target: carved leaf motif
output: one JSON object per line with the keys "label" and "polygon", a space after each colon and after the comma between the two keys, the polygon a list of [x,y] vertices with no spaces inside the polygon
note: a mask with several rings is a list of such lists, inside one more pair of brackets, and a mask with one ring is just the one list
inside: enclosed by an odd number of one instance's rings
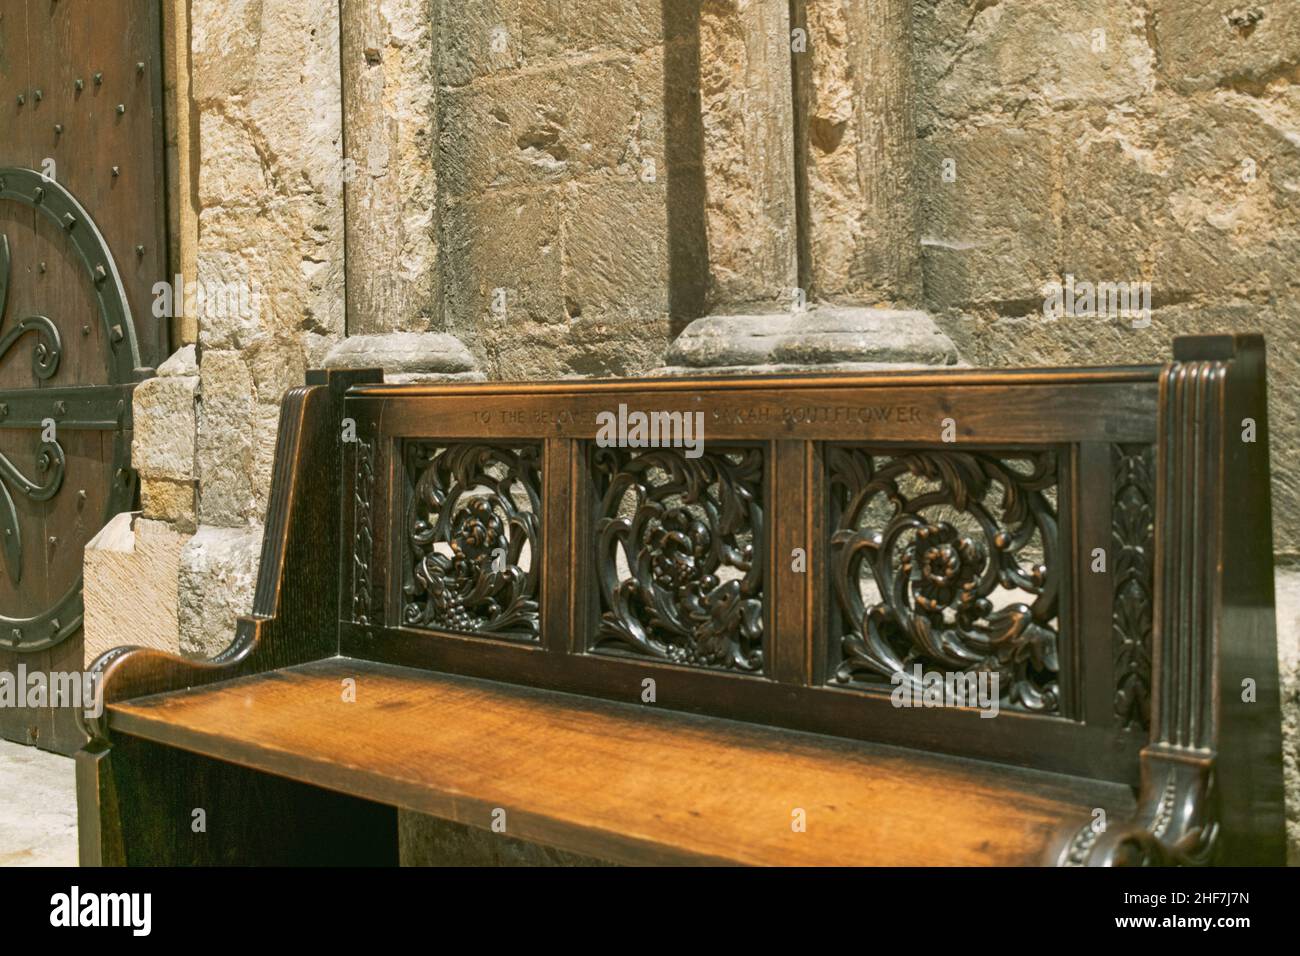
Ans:
{"label": "carved leaf motif", "polygon": [[[1037,712],[1060,712],[1058,633],[1055,626],[1058,586],[1056,513],[1045,491],[1057,485],[1055,452],[1021,453],[1002,459],[987,453],[926,451],[877,453],[860,447],[831,446],[828,450],[830,488],[836,515],[832,537],[832,579],[845,630],[833,679],[843,684],[888,684],[896,673],[911,683],[913,665],[962,672],[988,671],[999,675],[999,688],[1005,704]],[[1014,591],[1027,593],[1032,602],[1012,601],[996,607],[993,599]],[[876,599],[866,602],[863,584],[873,585]],[[1041,555],[1041,563],[1027,563],[1031,550]]]}
{"label": "carved leaf motif", "polygon": [[1153,604],[1154,549],[1153,471],[1154,449],[1149,445],[1112,445],[1114,500],[1112,512],[1112,547],[1115,581],[1112,627],[1116,682],[1114,711],[1122,727],[1147,729],[1149,725]]}
{"label": "carved leaf motif", "polygon": [[602,497],[596,531],[598,538],[597,570],[604,611],[595,650],[629,652],[685,664],[758,672],[763,667],[763,515],[761,493],[763,461],[759,448],[706,453],[694,460],[673,449],[640,453],[625,449],[598,449],[593,456],[593,469]]}
{"label": "carved leaf motif", "polygon": [[540,445],[505,447],[474,443],[409,442],[406,447],[407,472],[413,486],[407,520],[408,555],[403,622],[409,626],[485,634],[531,641],[539,639],[538,569],[540,565]]}

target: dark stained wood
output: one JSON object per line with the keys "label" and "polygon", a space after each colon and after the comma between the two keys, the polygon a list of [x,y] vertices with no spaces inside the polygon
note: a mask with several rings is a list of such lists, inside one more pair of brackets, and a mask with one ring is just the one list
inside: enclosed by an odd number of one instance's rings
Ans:
{"label": "dark stained wood", "polygon": [[[1007,864],[1036,860],[1059,822],[1098,805],[1122,815],[1132,811],[1129,788],[767,729],[738,723],[694,718],[646,706],[608,704],[560,694],[337,658],[207,688],[113,705],[110,721],[115,733],[122,732],[367,799],[486,828],[496,807],[506,810],[507,834],[623,863],[870,864]],[[356,680],[356,702],[342,702],[343,680]],[[793,810],[807,812],[807,832],[792,830]]]}
{"label": "dark stained wood", "polygon": [[352,866],[397,865],[397,814],[392,807],[350,797],[121,734],[116,737],[111,752],[93,747],[77,754],[79,847],[82,865]]}
{"label": "dark stained wood", "polygon": [[728,383],[700,380],[693,389],[663,388],[657,380],[629,382],[612,391],[605,382],[571,383],[563,393],[544,387],[499,392],[486,385],[482,393],[446,394],[418,391],[412,386],[395,386],[389,391],[358,390],[352,402],[359,408],[372,401],[384,402],[384,425],[391,434],[435,434],[447,438],[593,438],[597,432],[596,415],[624,402],[630,407],[681,413],[700,410],[701,391],[712,391],[704,429],[708,440],[840,440],[848,435],[860,440],[940,442],[945,418],[954,419],[957,441],[1004,445],[1088,441],[1154,441],[1157,386],[1154,379],[1121,384],[1062,374],[1056,380],[1036,385],[1009,377],[1001,386],[964,384],[959,377],[943,386],[902,386],[902,381],[846,377],[834,388],[812,377],[791,378],[772,385],[757,377]]}
{"label": "dark stained wood", "polygon": [[[316,373],[285,398],[256,604],[230,651],[207,664],[136,649],[101,658],[109,705],[78,768],[87,800],[105,806],[93,841],[110,857],[132,809],[103,794],[103,778],[147,772],[115,747],[119,736],[484,829],[495,807],[507,810],[507,836],[610,862],[1129,864],[1279,862],[1283,846],[1262,340],[1247,336],[1178,341],[1175,362],[1160,368],[497,385],[376,386],[373,373]],[[422,504],[429,517],[412,552],[412,484],[403,449],[470,438],[480,467],[524,440],[541,443],[539,640],[493,632],[521,568],[488,571],[482,555],[511,534],[490,496],[518,493],[500,476]],[[1002,611],[986,606],[946,639],[990,650],[1012,683],[994,720],[969,707],[897,709],[874,654],[929,653],[906,621],[958,605],[958,593],[993,594],[983,561],[992,552],[1029,598]],[[705,455],[660,454],[650,459],[675,485],[594,446],[595,414],[618,406],[705,414]],[[877,562],[870,616],[851,609],[843,583],[866,573],[852,556],[885,547],[880,522],[913,529],[905,559],[953,568],[905,580],[900,595],[881,585],[901,563]],[[964,543],[925,508],[978,516],[991,552]],[[402,581],[417,565],[430,584],[416,618],[406,618]],[[596,541],[603,532],[645,576],[637,586]],[[871,495],[889,497],[893,516],[860,523]],[[684,594],[690,627],[659,640]],[[747,630],[760,619],[764,654],[755,668]],[[889,633],[893,646],[872,646],[867,621]],[[601,495],[627,479],[636,502]],[[795,807],[809,811],[807,833],[789,828]],[[1237,441],[1245,417],[1257,421],[1256,442]],[[956,420],[952,442],[942,439],[935,414]],[[338,436],[349,418],[359,440],[344,451]],[[808,548],[807,572],[791,567],[793,548]],[[651,514],[646,538],[618,538]],[[1239,701],[1243,677],[1256,681],[1254,703]],[[1091,570],[1093,548],[1106,549],[1107,571]],[[356,680],[356,702],[342,699],[346,679]],[[681,499],[709,507],[679,515]]]}
{"label": "dark stained wood", "polygon": [[[51,177],[50,191],[65,189],[84,210],[71,228],[9,197],[0,202],[0,228],[12,256],[8,306],[0,324],[3,333],[30,315],[46,316],[58,333],[62,345],[58,371],[42,381],[32,373],[30,355],[37,338],[32,333],[17,342],[0,362],[0,392],[119,386],[126,406],[116,434],[70,419],[58,422],[58,441],[67,459],[62,489],[48,502],[31,502],[16,494],[23,541],[23,575],[16,587],[0,572],[0,614],[16,622],[38,617],[14,650],[11,625],[0,628],[0,670],[80,671],[83,667],[81,631],[53,627],[77,619],[84,545],[115,512],[132,507],[130,473],[121,484],[126,492],[111,496],[128,461],[130,386],[167,356],[167,324],[152,314],[154,283],[168,278],[161,94],[160,5],[156,0],[104,0],[91,5],[30,0],[0,0],[0,167],[33,170]],[[69,754],[85,742],[72,712],[65,708],[0,713],[0,736]],[[30,476],[38,445],[35,432],[12,421],[0,424],[0,451]],[[71,245],[72,228],[80,235],[100,233],[108,253],[101,263],[111,275],[99,284]],[[101,320],[98,294],[116,300],[119,275],[128,318]],[[109,354],[135,349],[124,377],[113,370]],[[52,648],[35,650],[21,644],[66,632]],[[108,326],[123,327],[119,340]]]}
{"label": "dark stained wood", "polygon": [[[1283,865],[1284,857],[1281,758],[1274,613],[1264,342],[1257,334],[1176,340],[1175,361],[1162,373],[1157,453],[1156,582],[1149,742],[1140,755],[1142,778],[1137,816],[1098,835],[1083,823],[1059,849],[1057,859],[1088,865],[1150,865],[1232,863]],[[1244,441],[1247,418],[1256,424],[1256,442]],[[1245,694],[1245,680],[1253,684],[1253,695]]]}

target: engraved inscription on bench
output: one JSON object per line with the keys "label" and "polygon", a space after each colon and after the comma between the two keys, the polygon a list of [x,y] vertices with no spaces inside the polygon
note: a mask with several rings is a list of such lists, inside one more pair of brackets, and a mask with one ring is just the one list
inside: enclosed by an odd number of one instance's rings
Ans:
{"label": "engraved inscription on bench", "polygon": [[851,686],[892,688],[894,674],[911,684],[917,671],[997,674],[1001,706],[1054,714],[1060,712],[1057,610],[1060,568],[1056,506],[1057,457],[1054,451],[994,453],[895,449],[829,445],[826,450],[831,508],[831,572],[842,636],[830,666],[830,681]]}
{"label": "engraved inscription on bench", "polygon": [[407,441],[402,444],[408,491],[404,542],[402,624],[411,627],[470,633],[534,642],[539,640],[541,473],[541,446],[537,443],[515,443],[505,446],[473,442]]}
{"label": "engraved inscription on bench", "polygon": [[687,665],[751,672],[763,671],[765,524],[763,510],[764,455],[759,447],[712,447],[697,458],[688,458],[682,449],[635,450],[592,446],[590,459],[600,505],[595,526],[597,571],[602,615],[592,651],[641,655]]}

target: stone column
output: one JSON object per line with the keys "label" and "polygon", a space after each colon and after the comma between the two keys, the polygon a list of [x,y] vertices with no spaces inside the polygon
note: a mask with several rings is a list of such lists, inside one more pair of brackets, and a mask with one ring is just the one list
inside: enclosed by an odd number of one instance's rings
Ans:
{"label": "stone column", "polygon": [[[769,6],[759,15],[751,4],[734,3],[730,35],[746,37],[743,47],[767,50],[763,70],[731,70],[731,82],[745,85],[745,95],[709,96],[709,74],[705,73],[703,108],[705,119],[710,232],[711,314],[693,322],[669,348],[665,372],[777,371],[815,365],[854,369],[955,364],[956,350],[927,314],[916,309],[922,298],[917,198],[914,186],[915,142],[911,41],[911,0],[795,0],[786,19]],[[770,175],[786,175],[787,187],[769,208],[790,210],[768,216],[769,234],[797,264],[786,301],[733,294],[744,286],[727,281],[732,253],[724,226],[737,218],[723,214],[728,205],[742,205],[730,188],[732,138],[724,134],[742,123],[736,114],[764,120],[768,154],[762,158]],[[749,256],[773,280],[792,275],[755,256]],[[757,176],[754,188],[771,197],[778,192]],[[796,228],[788,233],[780,225],[792,218]]]}
{"label": "stone column", "polygon": [[916,140],[912,46],[912,0],[804,0],[809,44],[807,54],[795,54],[796,88],[807,125],[807,143],[803,154],[808,208],[809,283],[813,294],[822,301],[907,308],[921,303],[921,277],[917,195],[914,183]]}
{"label": "stone column", "polygon": [[480,378],[471,355],[460,341],[440,331],[445,327],[439,301],[440,269],[438,234],[437,106],[439,94],[440,26],[439,4],[430,0],[396,0],[380,5],[367,0],[340,0],[343,140],[343,160],[340,173],[345,205],[346,337],[328,353],[324,365],[334,368],[382,367],[388,379],[405,381]]}
{"label": "stone column", "polygon": [[380,5],[366,0],[340,0],[344,152],[343,179],[346,215],[346,295],[349,335],[422,330],[437,325],[437,247],[436,230],[437,172],[432,161],[437,85],[437,24],[429,0],[398,0]]}
{"label": "stone column", "polygon": [[790,69],[790,24],[788,4],[755,0],[705,0],[700,9],[700,76],[708,272],[707,302],[713,312],[756,307],[767,311],[788,307],[799,285],[794,154],[791,137],[794,119]]}

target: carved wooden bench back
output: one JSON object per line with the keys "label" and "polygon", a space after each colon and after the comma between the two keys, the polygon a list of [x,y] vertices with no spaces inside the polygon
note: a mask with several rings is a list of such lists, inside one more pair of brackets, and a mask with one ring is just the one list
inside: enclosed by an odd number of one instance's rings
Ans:
{"label": "carved wooden bench back", "polygon": [[[1236,733],[1260,712],[1236,703],[1241,680],[1252,679],[1264,697],[1277,694],[1268,666],[1272,606],[1262,345],[1257,338],[1180,340],[1177,363],[1165,367],[1011,372],[956,371],[860,376],[352,388],[343,404],[357,436],[345,449],[340,612],[341,654],[736,718],[1137,784],[1144,746],[1198,753],[1216,750],[1226,724]],[[978,707],[898,707],[894,672],[915,676],[919,673],[998,675],[999,719],[982,720]],[[635,447],[637,413],[668,413],[659,424],[703,422],[702,454],[691,447]],[[1249,779],[1251,758],[1268,751],[1268,730],[1255,724],[1263,739],[1229,760]],[[624,446],[608,442],[610,421],[623,426]],[[1255,441],[1242,441],[1242,419],[1254,419]]]}

